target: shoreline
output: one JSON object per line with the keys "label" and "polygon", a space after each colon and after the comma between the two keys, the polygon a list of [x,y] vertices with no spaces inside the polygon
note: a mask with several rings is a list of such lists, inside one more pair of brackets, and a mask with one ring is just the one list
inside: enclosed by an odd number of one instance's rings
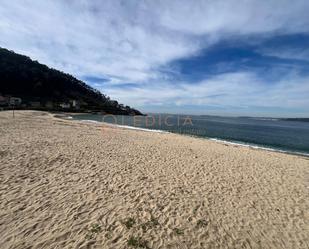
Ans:
{"label": "shoreline", "polygon": [[127,125],[120,125],[112,123],[105,122],[93,120],[82,120],[74,119],[73,114],[72,116],[68,115],[66,119],[68,120],[77,121],[100,124],[108,125],[121,128],[127,129],[144,131],[158,133],[167,133],[196,138],[201,139],[206,139],[206,140],[215,142],[223,144],[235,146],[246,147],[253,149],[272,152],[280,153],[308,158],[309,158],[309,153],[293,151],[269,147],[256,144],[247,144],[243,142],[239,141],[231,141],[218,138],[214,138],[210,137],[186,134],[182,133],[172,132],[163,130],[138,127],[131,126]]}

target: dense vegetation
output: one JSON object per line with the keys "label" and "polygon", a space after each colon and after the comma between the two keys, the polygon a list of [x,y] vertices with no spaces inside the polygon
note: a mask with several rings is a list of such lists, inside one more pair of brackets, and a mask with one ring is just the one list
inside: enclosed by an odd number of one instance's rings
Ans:
{"label": "dense vegetation", "polygon": [[140,115],[140,112],[128,106],[124,106],[106,96],[97,90],[70,75],[51,68],[32,60],[28,57],[20,55],[6,49],[0,48],[0,95],[12,96],[21,98],[24,108],[31,107],[31,102],[35,101],[40,103],[39,109],[45,109],[47,108],[45,103],[52,103],[52,109],[57,110],[60,108],[58,103],[68,103],[73,100],[78,101],[79,105],[79,111],[103,111],[107,113],[115,114]]}

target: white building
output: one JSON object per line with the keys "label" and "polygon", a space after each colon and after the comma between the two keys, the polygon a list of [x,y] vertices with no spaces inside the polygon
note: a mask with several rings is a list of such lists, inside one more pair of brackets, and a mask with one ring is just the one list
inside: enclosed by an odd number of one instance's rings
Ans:
{"label": "white building", "polygon": [[17,106],[21,105],[22,101],[22,99],[20,98],[14,97],[10,97],[9,102],[9,104],[13,106]]}
{"label": "white building", "polygon": [[60,107],[64,109],[69,109],[71,107],[70,103],[60,103]]}

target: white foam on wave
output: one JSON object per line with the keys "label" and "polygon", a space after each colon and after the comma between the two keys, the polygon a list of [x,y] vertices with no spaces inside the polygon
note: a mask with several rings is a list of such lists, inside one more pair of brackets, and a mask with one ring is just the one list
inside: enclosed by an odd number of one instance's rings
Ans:
{"label": "white foam on wave", "polygon": [[280,119],[274,118],[249,118],[254,120],[269,121],[280,121]]}
{"label": "white foam on wave", "polygon": [[159,130],[150,129],[138,127],[131,126],[125,125],[120,125],[107,123],[107,124],[122,128],[134,130],[147,131],[147,132],[162,133],[168,133],[167,131]]}
{"label": "white foam on wave", "polygon": [[103,122],[92,120],[77,120],[79,121],[87,123],[93,123],[100,124]]}
{"label": "white foam on wave", "polygon": [[247,144],[240,142],[233,142],[220,139],[214,138],[207,138],[210,140],[221,143],[232,145],[247,147],[256,149],[260,149],[268,151],[277,152],[293,154],[305,156],[309,157],[309,154],[305,153],[291,151],[285,150],[276,149],[272,148],[255,145],[251,144]]}
{"label": "white foam on wave", "polygon": [[115,124],[104,122],[92,120],[79,120],[79,121],[91,123],[101,124],[103,123],[105,125],[117,127],[122,128],[134,130],[147,131],[147,132],[162,133],[169,133],[169,132],[161,130],[157,130],[144,128],[131,126],[125,125],[121,125]]}

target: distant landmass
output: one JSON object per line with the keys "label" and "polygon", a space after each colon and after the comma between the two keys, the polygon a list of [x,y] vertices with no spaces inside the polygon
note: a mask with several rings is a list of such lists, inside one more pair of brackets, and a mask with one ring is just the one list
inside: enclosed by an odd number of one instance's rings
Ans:
{"label": "distant landmass", "polygon": [[292,121],[305,122],[309,122],[309,118],[283,118],[280,120],[288,121]]}
{"label": "distant landmass", "polygon": [[141,112],[133,108],[119,104],[116,100],[112,100],[104,94],[72,76],[44,65],[32,60],[28,57],[0,47],[0,109],[7,109],[13,108],[24,109],[32,109],[58,111],[98,112],[111,114],[128,115],[142,115]]}

